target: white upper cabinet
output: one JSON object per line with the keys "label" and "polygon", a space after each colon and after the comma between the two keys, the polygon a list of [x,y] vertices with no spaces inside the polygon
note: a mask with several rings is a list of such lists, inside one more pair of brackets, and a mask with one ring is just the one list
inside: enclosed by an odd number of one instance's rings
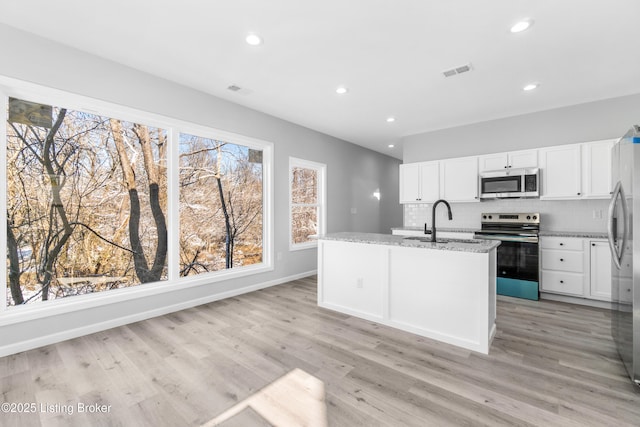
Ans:
{"label": "white upper cabinet", "polygon": [[582,190],[581,185],[582,177],[581,144],[566,145],[541,148],[539,151],[539,160],[541,171],[542,189],[540,199],[578,199],[582,198]]}
{"label": "white upper cabinet", "polygon": [[478,191],[478,156],[449,159],[440,161],[440,196],[444,199],[451,202],[479,202]]}
{"label": "white upper cabinet", "polygon": [[534,168],[538,167],[538,150],[522,150],[508,153],[509,155],[509,167],[514,168]]}
{"label": "white upper cabinet", "polygon": [[[614,184],[612,177],[612,161],[616,158],[612,154],[616,141],[614,139],[518,151],[406,164],[400,165],[400,203],[432,203],[440,198],[456,202],[468,202],[479,201],[478,173],[489,171],[538,167],[540,171],[540,200],[599,199],[609,198]],[[621,171],[621,179],[627,190],[630,185],[627,172]]]}
{"label": "white upper cabinet", "polygon": [[439,199],[440,186],[439,161],[433,161],[431,162],[412,163],[400,165],[400,203],[429,203]]}
{"label": "white upper cabinet", "polygon": [[585,198],[609,198],[613,188],[611,172],[612,170],[612,149],[617,140],[604,140],[583,144],[583,186]]}
{"label": "white upper cabinet", "polygon": [[508,168],[508,153],[494,153],[496,154],[483,155],[479,156],[478,160],[479,162],[479,172],[500,170]]}
{"label": "white upper cabinet", "polygon": [[479,172],[492,171],[513,168],[533,168],[538,167],[538,150],[524,150],[522,151],[499,153],[479,156]]}
{"label": "white upper cabinet", "polygon": [[539,160],[541,171],[541,178],[542,184],[541,199],[586,199],[609,198],[612,190],[612,150],[617,140],[604,140],[591,142],[543,148],[539,149]]}
{"label": "white upper cabinet", "polygon": [[420,200],[420,163],[410,163],[408,164],[401,164],[399,167],[399,174],[400,193],[399,195],[400,203],[414,203]]}
{"label": "white upper cabinet", "polygon": [[439,161],[433,161],[431,162],[426,162],[421,164],[421,176],[420,180],[421,192],[421,198],[423,202],[434,202],[440,198],[440,182]]}

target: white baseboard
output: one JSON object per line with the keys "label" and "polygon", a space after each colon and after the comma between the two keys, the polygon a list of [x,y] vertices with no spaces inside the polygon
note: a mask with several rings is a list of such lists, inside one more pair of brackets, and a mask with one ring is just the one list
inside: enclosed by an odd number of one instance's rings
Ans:
{"label": "white baseboard", "polygon": [[585,298],[574,297],[549,293],[541,292],[540,295],[540,299],[569,303],[594,307],[599,308],[608,309],[610,310],[614,308],[611,302],[597,300],[593,300]]}
{"label": "white baseboard", "polygon": [[131,315],[116,318],[105,321],[30,339],[16,343],[0,346],[0,357],[3,357],[36,348],[94,333],[178,311],[197,306],[274,286],[307,277],[317,274],[317,270],[313,270],[265,282],[211,295],[204,297],[154,309]]}

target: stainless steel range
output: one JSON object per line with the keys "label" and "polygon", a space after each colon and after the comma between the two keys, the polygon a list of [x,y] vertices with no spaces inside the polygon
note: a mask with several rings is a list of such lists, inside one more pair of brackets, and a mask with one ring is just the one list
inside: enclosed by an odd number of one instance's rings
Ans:
{"label": "stainless steel range", "polygon": [[539,270],[538,239],[540,224],[540,213],[483,213],[481,221],[481,231],[476,232],[474,237],[478,239],[501,240],[501,244],[497,250],[497,294],[536,300],[539,300],[539,288],[538,284]]}

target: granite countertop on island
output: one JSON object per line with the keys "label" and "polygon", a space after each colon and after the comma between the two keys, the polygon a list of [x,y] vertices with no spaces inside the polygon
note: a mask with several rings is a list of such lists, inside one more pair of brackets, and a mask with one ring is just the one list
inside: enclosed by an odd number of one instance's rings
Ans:
{"label": "granite countertop on island", "polygon": [[319,240],[333,240],[357,243],[399,246],[452,251],[466,252],[485,253],[489,252],[500,245],[500,241],[491,240],[469,239],[440,239],[436,242],[425,241],[406,236],[372,233],[348,232],[339,232],[323,235],[318,237]]}
{"label": "granite countertop on island", "polygon": [[[437,227],[437,231],[447,232],[468,233],[473,233],[480,230],[475,228],[459,228],[441,227]],[[401,227],[392,227],[391,230],[421,231],[424,231],[424,227],[414,226],[403,226]],[[430,232],[430,227],[428,229]]]}

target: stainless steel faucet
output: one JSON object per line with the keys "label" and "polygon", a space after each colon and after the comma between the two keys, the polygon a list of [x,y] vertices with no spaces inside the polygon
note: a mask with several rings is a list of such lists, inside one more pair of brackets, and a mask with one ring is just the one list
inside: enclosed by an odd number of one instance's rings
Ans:
{"label": "stainless steel faucet", "polygon": [[432,210],[432,217],[431,238],[431,242],[436,242],[436,208],[438,204],[443,203],[445,204],[448,210],[448,216],[449,220],[452,220],[452,215],[451,208],[449,204],[446,200],[442,199],[440,199],[433,203]]}

